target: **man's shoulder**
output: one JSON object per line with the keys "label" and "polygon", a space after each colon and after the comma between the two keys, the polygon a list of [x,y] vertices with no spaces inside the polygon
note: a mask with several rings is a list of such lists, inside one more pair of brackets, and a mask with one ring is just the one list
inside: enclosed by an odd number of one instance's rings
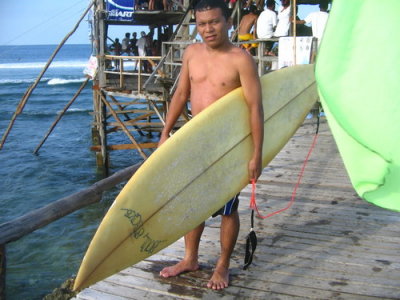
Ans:
{"label": "man's shoulder", "polygon": [[200,42],[196,42],[192,44],[191,44],[185,49],[185,53],[186,55],[193,54],[200,54],[200,52],[204,50],[206,46],[205,45],[205,44]]}
{"label": "man's shoulder", "polygon": [[196,42],[191,44],[186,48],[186,51],[192,51],[201,49],[205,46],[204,43]]}
{"label": "man's shoulder", "polygon": [[245,50],[234,45],[232,45],[232,47],[230,51],[228,51],[228,55],[232,56],[231,57],[231,61],[236,64],[240,67],[244,65],[244,64],[248,64],[249,62],[253,61],[253,58],[249,52]]}

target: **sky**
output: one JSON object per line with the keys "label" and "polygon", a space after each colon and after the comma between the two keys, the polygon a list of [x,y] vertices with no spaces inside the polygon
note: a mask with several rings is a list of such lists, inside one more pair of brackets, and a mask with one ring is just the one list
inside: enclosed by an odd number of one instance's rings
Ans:
{"label": "sky", "polygon": [[[0,0],[0,45],[28,45],[51,44],[59,44],[67,34],[71,31],[91,1],[88,0]],[[89,44],[89,27],[85,18],[75,33],[70,38],[66,44]],[[140,32],[144,27],[133,26],[128,30],[122,26],[111,26],[109,34],[112,37],[123,37],[125,32]],[[300,5],[299,17],[303,19],[309,12],[318,10],[318,6],[310,5]]]}

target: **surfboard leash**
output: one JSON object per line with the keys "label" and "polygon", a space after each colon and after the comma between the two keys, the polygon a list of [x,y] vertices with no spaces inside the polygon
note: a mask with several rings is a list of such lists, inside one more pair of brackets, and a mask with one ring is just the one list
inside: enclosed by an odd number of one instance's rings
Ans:
{"label": "surfboard leash", "polygon": [[290,201],[286,207],[266,215],[262,216],[259,211],[256,202],[256,182],[254,178],[251,182],[252,187],[250,203],[251,215],[251,226],[250,231],[246,238],[246,245],[244,263],[243,270],[245,270],[249,267],[252,262],[254,253],[257,245],[257,238],[256,234],[254,230],[254,212],[256,211],[258,218],[262,219],[266,219],[282,212],[290,208],[294,203],[297,192],[298,187],[299,187],[307,164],[312,152],[315,147],[319,131],[320,119],[320,115],[321,111],[319,109],[317,117],[317,128],[311,145],[306,157],[304,161],[300,172],[298,176],[297,182],[292,193]]}

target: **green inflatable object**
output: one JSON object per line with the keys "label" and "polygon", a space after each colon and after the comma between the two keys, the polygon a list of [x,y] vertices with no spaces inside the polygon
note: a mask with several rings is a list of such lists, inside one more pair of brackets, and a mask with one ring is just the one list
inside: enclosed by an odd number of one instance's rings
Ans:
{"label": "green inflatable object", "polygon": [[352,183],[359,196],[368,201],[384,208],[400,211],[400,41],[399,37],[400,23],[400,0],[379,1],[375,0],[334,0],[328,22],[321,45],[316,64],[316,77],[322,105],[332,132]]}

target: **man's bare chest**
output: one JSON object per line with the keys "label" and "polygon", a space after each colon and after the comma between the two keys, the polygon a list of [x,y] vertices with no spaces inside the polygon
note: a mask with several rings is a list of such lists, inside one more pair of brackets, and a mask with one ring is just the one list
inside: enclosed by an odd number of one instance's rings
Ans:
{"label": "man's bare chest", "polygon": [[206,85],[218,87],[223,87],[236,86],[240,83],[239,76],[237,71],[232,64],[225,61],[211,60],[213,61],[203,61],[202,60],[191,62],[189,69],[189,74],[190,80],[192,85]]}

